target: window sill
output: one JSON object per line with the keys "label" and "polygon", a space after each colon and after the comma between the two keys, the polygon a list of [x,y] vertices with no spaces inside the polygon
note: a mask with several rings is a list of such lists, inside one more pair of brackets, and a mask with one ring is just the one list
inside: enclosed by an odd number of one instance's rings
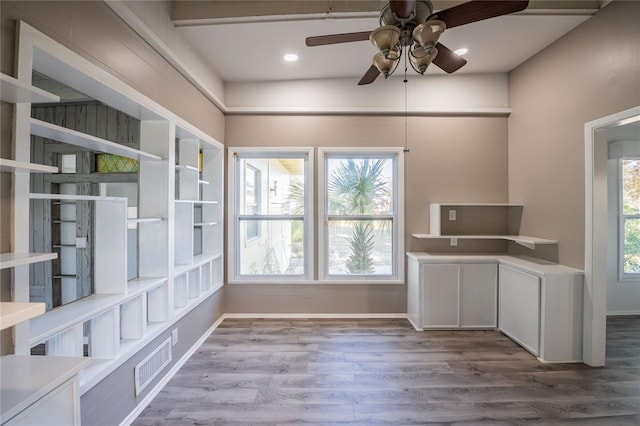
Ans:
{"label": "window sill", "polygon": [[343,279],[329,280],[284,280],[280,279],[274,280],[269,280],[264,278],[260,278],[255,280],[229,280],[228,283],[232,285],[245,285],[249,284],[258,285],[335,285],[390,285],[388,284],[397,285],[403,285],[405,284],[404,280],[347,280]]}

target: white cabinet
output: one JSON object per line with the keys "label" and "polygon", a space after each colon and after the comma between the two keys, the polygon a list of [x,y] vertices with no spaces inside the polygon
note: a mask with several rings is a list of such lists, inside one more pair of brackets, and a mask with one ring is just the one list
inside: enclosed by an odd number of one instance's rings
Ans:
{"label": "white cabinet", "polygon": [[501,265],[499,272],[499,329],[508,336],[542,360],[550,362],[573,362],[582,361],[583,274],[578,271],[556,266],[557,271],[552,272],[523,270],[519,265]]}
{"label": "white cabinet", "polygon": [[417,278],[421,303],[419,307],[418,321],[422,328],[496,328],[497,267],[496,262],[491,263],[425,263],[420,266],[420,272]]}
{"label": "white cabinet", "polygon": [[505,334],[534,354],[539,355],[540,317],[540,277],[501,265],[499,269],[499,329]]}
{"label": "white cabinet", "polygon": [[545,362],[582,362],[582,329],[584,272],[573,268],[529,258],[505,255],[471,255],[408,253],[407,312],[408,319],[417,330],[430,329],[498,329],[513,340]]}

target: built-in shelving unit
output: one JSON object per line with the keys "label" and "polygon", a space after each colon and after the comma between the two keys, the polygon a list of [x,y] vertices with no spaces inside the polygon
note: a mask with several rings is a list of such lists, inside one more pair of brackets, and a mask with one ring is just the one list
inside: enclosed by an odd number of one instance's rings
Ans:
{"label": "built-in shelving unit", "polygon": [[484,240],[498,240],[511,241],[533,250],[537,245],[548,245],[557,244],[556,240],[525,236],[519,235],[520,219],[524,206],[520,204],[500,203],[431,203],[430,208],[430,234],[412,234],[415,239]]}
{"label": "built-in shelving unit", "polygon": [[[13,327],[18,365],[25,365],[24,360],[65,370],[66,378],[75,377],[74,393],[65,397],[79,405],[79,397],[159,336],[176,327],[177,321],[222,287],[223,201],[224,168],[223,145],[148,98],[68,51],[55,55],[64,47],[40,40],[39,48],[19,57],[35,56],[17,66],[20,80],[2,74],[0,95],[5,102],[56,102],[60,99],[26,83],[34,70],[95,99],[96,109],[107,109],[106,129],[116,128],[116,133],[80,126],[75,130],[43,120],[43,107],[18,106],[15,110],[16,129],[12,141],[15,159],[0,159],[0,171],[15,174],[12,203],[14,211],[12,245],[20,251],[28,252],[36,235],[51,234],[42,240],[49,244],[53,251],[67,250],[73,254],[66,259],[72,263],[90,262],[90,295],[45,311],[43,303],[30,303],[30,283],[38,270],[28,265],[65,257],[55,253],[1,253],[0,268],[15,268],[12,278],[12,301],[1,301],[0,325],[4,328]],[[33,184],[48,178],[30,173],[58,174],[58,167],[39,164],[37,144],[53,146],[57,141],[80,148],[75,151],[59,143],[67,152],[78,153],[76,165],[90,160],[87,151],[112,154],[137,160],[137,173],[130,174],[124,185],[116,175],[101,180],[107,173],[96,174],[92,181],[100,184],[99,196],[92,187],[74,194],[60,182],[30,190]],[[60,209],[72,210],[86,205],[91,207],[82,211],[91,229],[79,231],[79,218],[58,215]],[[47,276],[56,286],[66,279],[73,283],[78,274],[53,268],[47,269]],[[8,392],[5,385],[5,368],[15,357],[2,357],[2,379],[3,423]],[[63,226],[73,227],[71,238],[64,240],[55,234]],[[29,385],[42,398],[60,383],[49,384],[42,390]],[[124,120],[127,138],[120,138],[121,116]],[[73,255],[88,246],[91,256]],[[55,362],[65,357],[78,368]],[[41,162],[56,163],[60,158],[51,155]],[[137,208],[134,217],[128,218],[128,206]],[[13,416],[26,407],[19,404],[9,415]],[[36,227],[30,217],[38,214],[42,216]],[[76,68],[68,63],[70,57],[82,64]],[[127,195],[107,196],[114,191],[123,191]],[[136,186],[132,192],[124,191],[125,185]],[[67,114],[65,123],[74,125]],[[78,424],[76,419],[63,424]],[[61,107],[74,108],[64,102]],[[30,374],[28,367],[22,374]]]}

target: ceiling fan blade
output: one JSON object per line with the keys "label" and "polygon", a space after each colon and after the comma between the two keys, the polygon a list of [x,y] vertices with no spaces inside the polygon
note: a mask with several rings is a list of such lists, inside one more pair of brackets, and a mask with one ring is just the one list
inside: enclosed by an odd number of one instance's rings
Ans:
{"label": "ceiling fan blade", "polygon": [[346,33],[329,35],[319,36],[314,36],[306,38],[306,45],[311,47],[312,46],[317,46],[334,44],[351,42],[369,40],[369,36],[371,33],[371,31],[362,32]]}
{"label": "ceiling fan blade", "polygon": [[437,56],[433,59],[432,63],[439,67],[448,73],[452,73],[456,71],[466,64],[467,61],[443,45],[438,42],[435,47],[438,51]]}
{"label": "ceiling fan blade", "polygon": [[505,1],[491,0],[474,0],[446,9],[433,14],[429,19],[438,19],[445,22],[447,29],[458,26],[513,13],[527,9],[529,1],[519,1],[509,0]]}
{"label": "ceiling fan blade", "polygon": [[399,18],[404,19],[409,19],[415,17],[416,0],[390,0],[389,3],[391,11]]}
{"label": "ceiling fan blade", "polygon": [[359,82],[358,81],[358,85],[364,85],[373,83],[376,79],[380,73],[380,72],[373,64],[366,72]]}

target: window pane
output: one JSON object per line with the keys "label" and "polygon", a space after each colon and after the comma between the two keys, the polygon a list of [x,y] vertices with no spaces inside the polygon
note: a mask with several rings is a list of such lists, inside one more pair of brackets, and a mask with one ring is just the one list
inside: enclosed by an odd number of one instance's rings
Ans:
{"label": "window pane", "polygon": [[250,233],[258,233],[260,237],[249,240],[243,238],[239,241],[247,241],[240,246],[240,275],[304,275],[304,228],[302,220],[275,221],[255,220],[240,220],[240,232],[242,237]]}
{"label": "window pane", "polygon": [[640,273],[640,218],[625,218],[624,225],[624,273],[634,274],[635,273]]}
{"label": "window pane", "polygon": [[389,220],[381,221],[360,221],[329,221],[328,236],[328,270],[330,275],[393,275],[392,239],[393,231],[393,222]]}
{"label": "window pane", "polygon": [[239,161],[240,167],[240,215],[304,215],[304,172],[305,160],[301,158],[243,158]]}
{"label": "window pane", "polygon": [[640,214],[640,160],[626,160],[622,160],[622,176],[623,198],[623,214]]}
{"label": "window pane", "polygon": [[327,163],[327,175],[328,203],[327,210],[329,215],[388,215],[393,213],[393,160],[388,158],[328,158]]}

